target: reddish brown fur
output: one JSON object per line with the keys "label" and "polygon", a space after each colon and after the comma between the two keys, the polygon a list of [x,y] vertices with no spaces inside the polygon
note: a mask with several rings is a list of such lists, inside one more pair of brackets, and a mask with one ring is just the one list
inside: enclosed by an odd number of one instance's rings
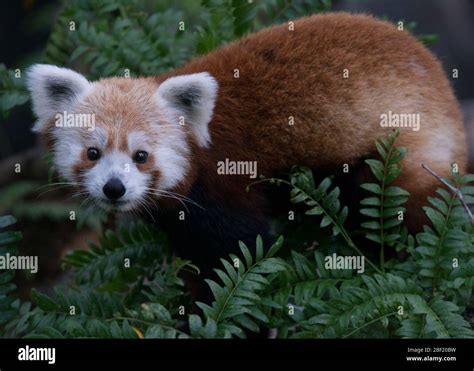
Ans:
{"label": "reddish brown fur", "polygon": [[[223,196],[230,205],[253,205],[257,211],[261,196],[244,193],[244,189],[249,177],[235,177],[216,176],[216,162],[226,159],[258,161],[259,174],[267,176],[286,171],[294,164],[306,165],[316,169],[323,167],[339,167],[344,163],[354,164],[358,159],[373,154],[375,138],[387,135],[389,129],[380,127],[380,114],[388,112],[421,113],[421,131],[403,129],[398,144],[407,148],[408,154],[403,163],[403,174],[398,183],[411,193],[411,223],[416,222],[420,206],[439,184],[437,180],[423,170],[420,163],[427,163],[440,174],[448,175],[451,162],[457,162],[461,174],[466,168],[466,146],[462,118],[457,101],[438,61],[423,45],[407,32],[397,30],[392,24],[367,16],[337,13],[304,18],[296,21],[294,31],[289,31],[287,25],[276,26],[252,35],[193,61],[184,67],[155,79],[158,83],[171,76],[207,71],[219,81],[219,92],[213,119],[210,124],[212,144],[209,150],[197,150],[192,159],[194,166],[206,175],[204,179],[209,191]],[[295,126],[288,125],[288,116],[295,116]],[[349,69],[350,79],[343,79],[344,68]],[[234,69],[240,69],[240,79],[234,79]]]}

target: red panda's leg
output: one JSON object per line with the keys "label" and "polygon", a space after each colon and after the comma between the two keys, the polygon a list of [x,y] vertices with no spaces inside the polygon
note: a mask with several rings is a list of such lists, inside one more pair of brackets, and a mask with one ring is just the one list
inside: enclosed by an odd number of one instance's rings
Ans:
{"label": "red panda's leg", "polygon": [[166,228],[174,246],[180,255],[191,260],[203,269],[208,269],[212,272],[212,268],[221,267],[220,258],[227,258],[230,253],[239,255],[240,251],[238,241],[244,242],[253,251],[257,235],[261,235],[264,241],[264,246],[268,247],[271,242],[269,224],[259,202],[263,201],[263,195],[252,192],[242,195],[252,198],[247,202],[243,202],[233,207],[229,206],[225,199],[213,195],[197,181],[188,195],[196,204],[187,204],[187,210],[175,209],[167,211],[158,218],[160,224]]}

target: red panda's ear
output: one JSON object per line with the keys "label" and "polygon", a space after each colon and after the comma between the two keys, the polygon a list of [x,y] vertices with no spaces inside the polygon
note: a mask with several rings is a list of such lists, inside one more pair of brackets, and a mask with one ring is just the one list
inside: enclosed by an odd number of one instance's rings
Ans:
{"label": "red panda's ear", "polygon": [[218,89],[218,83],[208,72],[172,77],[164,81],[159,87],[156,93],[158,104],[164,111],[169,113],[174,117],[170,118],[179,122],[183,121],[190,124],[195,135],[197,142],[200,146],[207,147],[211,141],[208,125],[212,118]]}
{"label": "red panda's ear", "polygon": [[66,68],[61,68],[53,65],[35,64],[27,70],[27,85],[32,98],[33,110],[38,118],[33,130],[40,133],[45,127],[46,122],[57,113],[70,109],[84,96],[89,92],[91,85],[85,77],[78,73]]}

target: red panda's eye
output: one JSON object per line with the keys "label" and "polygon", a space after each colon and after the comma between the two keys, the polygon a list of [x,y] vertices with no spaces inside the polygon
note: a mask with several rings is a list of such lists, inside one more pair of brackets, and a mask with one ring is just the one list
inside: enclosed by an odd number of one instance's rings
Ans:
{"label": "red panda's eye", "polygon": [[141,164],[145,163],[146,162],[148,157],[148,153],[145,151],[137,151],[134,156],[134,162]]}
{"label": "red panda's eye", "polygon": [[100,152],[97,148],[91,147],[87,149],[87,156],[89,160],[94,161],[98,160],[100,157]]}

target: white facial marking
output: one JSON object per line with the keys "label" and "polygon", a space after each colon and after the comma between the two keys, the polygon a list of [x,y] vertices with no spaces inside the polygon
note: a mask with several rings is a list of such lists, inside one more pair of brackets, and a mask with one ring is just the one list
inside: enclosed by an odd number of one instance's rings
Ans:
{"label": "white facial marking", "polygon": [[74,180],[73,170],[75,165],[80,158],[83,148],[81,141],[81,136],[78,129],[74,128],[56,128],[53,132],[55,139],[53,149],[53,156],[55,165],[60,175],[71,181]]}
{"label": "white facial marking", "polygon": [[127,211],[139,206],[139,202],[147,190],[147,185],[151,178],[149,174],[139,171],[136,165],[132,160],[129,155],[118,151],[115,151],[105,154],[98,160],[94,167],[86,171],[84,177],[86,188],[93,198],[101,202],[101,206],[107,205],[108,200],[103,191],[104,185],[112,178],[118,178],[123,184],[126,190],[124,195],[119,199],[120,203],[117,208],[122,211]]}
{"label": "white facial marking", "polygon": [[108,139],[107,132],[105,129],[99,127],[89,134],[89,138],[87,139],[89,147],[104,148],[106,147]]}
{"label": "white facial marking", "polygon": [[168,190],[175,186],[184,179],[189,167],[189,146],[185,138],[185,134],[181,128],[177,128],[176,130],[171,131],[167,128],[166,134],[162,134],[154,152],[158,168],[160,171],[160,177],[157,186],[159,189]]}
{"label": "white facial marking", "polygon": [[130,150],[132,154],[139,150],[143,150],[149,152],[150,152],[151,148],[148,142],[150,138],[149,137],[146,132],[140,131],[132,131],[128,136],[128,145]]}

